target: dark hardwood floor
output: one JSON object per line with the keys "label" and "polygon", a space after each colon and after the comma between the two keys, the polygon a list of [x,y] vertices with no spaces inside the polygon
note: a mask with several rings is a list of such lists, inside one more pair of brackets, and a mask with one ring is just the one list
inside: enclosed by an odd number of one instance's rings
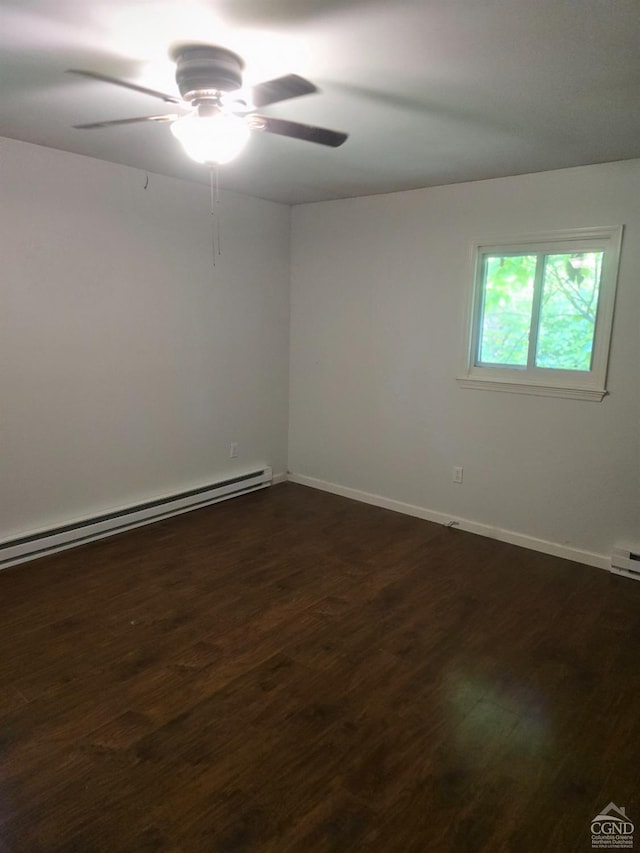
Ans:
{"label": "dark hardwood floor", "polygon": [[14,853],[45,851],[304,851],[541,853],[591,850],[590,821],[612,800],[640,827],[640,584],[590,568],[294,485],[287,484],[0,572],[0,851]]}

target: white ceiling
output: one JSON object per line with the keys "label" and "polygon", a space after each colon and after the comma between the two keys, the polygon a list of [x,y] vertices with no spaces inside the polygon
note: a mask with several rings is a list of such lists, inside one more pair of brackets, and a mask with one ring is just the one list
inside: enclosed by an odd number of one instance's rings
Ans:
{"label": "white ceiling", "polygon": [[263,112],[348,132],[349,140],[338,150],[255,132],[239,160],[221,169],[222,187],[274,200],[295,203],[385,192],[631,158],[640,156],[640,4],[633,0],[281,0],[0,0],[0,135],[192,180],[208,181],[208,170],[189,161],[165,124],[152,123],[88,131],[71,129],[73,124],[164,112],[163,102],[145,95],[63,73],[68,67],[90,69],[175,94],[176,89],[167,49],[176,42],[196,41],[222,45],[240,53],[246,61],[245,84],[293,72],[313,80],[322,93],[266,107]]}

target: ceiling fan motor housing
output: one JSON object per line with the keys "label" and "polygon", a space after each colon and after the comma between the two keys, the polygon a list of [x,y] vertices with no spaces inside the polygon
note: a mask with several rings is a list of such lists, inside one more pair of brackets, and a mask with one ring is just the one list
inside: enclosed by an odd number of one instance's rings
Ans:
{"label": "ceiling fan motor housing", "polygon": [[176,63],[176,81],[182,98],[188,102],[213,96],[218,91],[228,92],[241,88],[244,63],[238,55],[226,49],[214,46],[200,45],[183,45],[173,50],[173,57]]}

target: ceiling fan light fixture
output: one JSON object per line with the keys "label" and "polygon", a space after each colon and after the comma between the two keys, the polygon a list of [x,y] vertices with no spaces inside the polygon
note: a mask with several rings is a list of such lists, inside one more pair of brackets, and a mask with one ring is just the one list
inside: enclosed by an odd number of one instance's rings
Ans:
{"label": "ceiling fan light fixture", "polygon": [[209,116],[202,116],[194,113],[183,117],[172,123],[171,130],[174,136],[180,141],[188,155],[197,162],[212,165],[228,163],[241,153],[248,140],[251,131],[246,122],[241,118],[222,113]]}

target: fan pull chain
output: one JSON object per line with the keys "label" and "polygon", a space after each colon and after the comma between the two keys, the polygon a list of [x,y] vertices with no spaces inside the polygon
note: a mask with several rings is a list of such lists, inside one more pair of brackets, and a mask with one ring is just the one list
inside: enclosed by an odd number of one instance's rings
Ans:
{"label": "fan pull chain", "polygon": [[216,218],[217,234],[218,255],[221,255],[221,228],[220,205],[219,176],[219,167],[216,163],[215,170],[216,198],[216,204],[217,214]]}
{"label": "fan pull chain", "polygon": [[212,255],[213,265],[215,268],[216,262],[216,231],[215,224],[216,210],[214,192],[214,166],[210,166],[210,213],[213,218],[212,221]]}
{"label": "fan pull chain", "polygon": [[220,203],[219,180],[219,175],[218,164],[210,165],[210,192],[211,196],[210,205],[210,212],[213,218],[212,223],[212,243],[213,265],[216,266],[216,254],[221,255],[220,228]]}

